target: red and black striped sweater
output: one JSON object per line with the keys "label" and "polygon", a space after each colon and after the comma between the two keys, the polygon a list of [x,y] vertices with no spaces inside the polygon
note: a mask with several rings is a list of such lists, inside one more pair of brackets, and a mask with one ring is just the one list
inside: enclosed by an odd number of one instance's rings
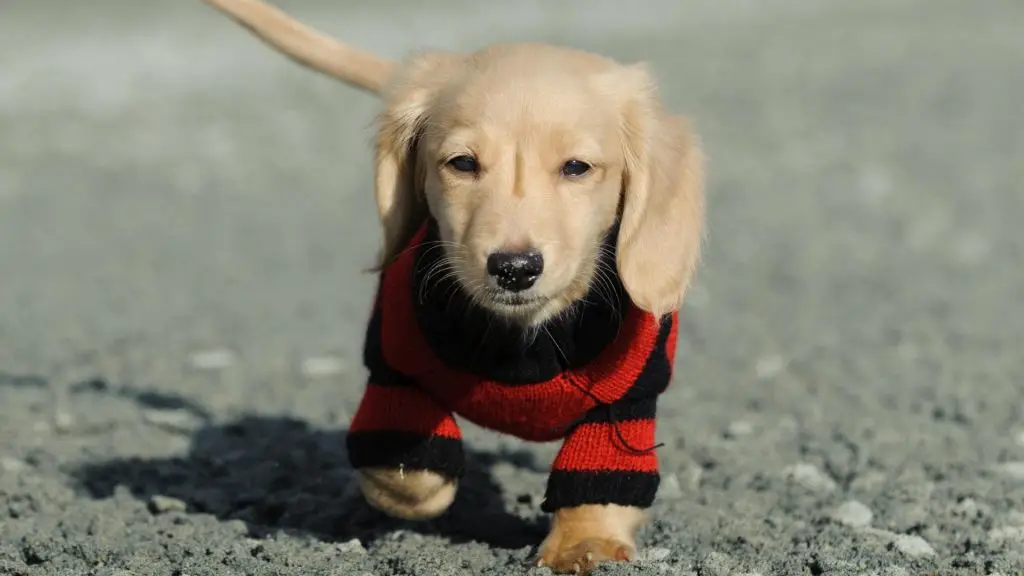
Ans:
{"label": "red and black striped sweater", "polygon": [[651,505],[659,485],[658,460],[654,451],[656,402],[671,378],[677,333],[677,313],[659,319],[633,306],[614,272],[614,229],[608,235],[607,261],[601,263],[612,278],[609,287],[596,282],[592,293],[569,313],[539,329],[529,329],[507,322],[472,304],[448,274],[437,273],[443,257],[434,221],[423,225],[405,251],[383,270],[365,340],[364,363],[369,373],[365,392],[347,435],[347,449],[352,467],[400,467],[406,470],[428,469],[454,479],[463,475],[464,457],[456,415],[483,427],[530,441],[564,440],[550,472],[543,508],[547,513],[568,506],[611,503],[645,508]]}

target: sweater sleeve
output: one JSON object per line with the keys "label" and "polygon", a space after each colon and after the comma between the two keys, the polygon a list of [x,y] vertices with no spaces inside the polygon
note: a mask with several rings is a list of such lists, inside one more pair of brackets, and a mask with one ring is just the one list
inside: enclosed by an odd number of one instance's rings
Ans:
{"label": "sweater sleeve", "polygon": [[369,373],[362,399],[348,431],[346,445],[351,465],[356,469],[376,467],[432,471],[453,479],[460,478],[464,469],[464,456],[460,429],[452,414],[433,397],[418,387],[413,380],[390,367],[385,360],[381,346],[381,312],[379,305],[374,311],[367,330],[364,352],[364,363]]}
{"label": "sweater sleeve", "polygon": [[646,508],[652,504],[660,482],[657,455],[655,451],[655,418],[657,397],[649,396],[641,399],[625,398],[613,404],[596,406],[567,436],[553,464],[542,509],[546,512],[553,512],[561,508],[590,504],[614,504]]}

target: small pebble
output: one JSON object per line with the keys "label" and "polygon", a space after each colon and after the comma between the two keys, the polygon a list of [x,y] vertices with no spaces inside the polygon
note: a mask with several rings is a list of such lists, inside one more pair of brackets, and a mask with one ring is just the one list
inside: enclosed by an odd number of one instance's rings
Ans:
{"label": "small pebble", "polygon": [[778,375],[782,372],[786,365],[784,358],[779,355],[770,355],[759,359],[755,366],[755,373],[759,379],[768,379]]}
{"label": "small pebble", "polygon": [[638,561],[642,562],[651,563],[661,562],[671,555],[671,550],[667,548],[655,547],[657,548],[649,548],[643,551],[638,557]]}
{"label": "small pebble", "polygon": [[1020,430],[1015,437],[1014,441],[1017,446],[1024,448],[1024,430]]}
{"label": "small pebble", "polygon": [[905,568],[898,566],[890,566],[882,570],[881,576],[909,576],[909,572]]}
{"label": "small pebble", "polygon": [[358,538],[354,538],[346,542],[336,545],[339,551],[344,554],[365,554],[367,551]]}
{"label": "small pebble", "polygon": [[784,471],[785,475],[791,480],[809,490],[817,492],[830,492],[837,489],[836,483],[824,473],[814,465],[806,463],[800,463],[789,467]]}
{"label": "small pebble", "polygon": [[856,501],[847,501],[839,506],[834,512],[832,516],[834,520],[840,523],[851,527],[858,528],[866,527],[870,525],[873,519],[873,513],[867,506],[860,502]]}
{"label": "small pebble", "polygon": [[187,504],[182,500],[171,497],[156,495],[149,500],[149,508],[152,513],[159,514],[170,512],[183,512],[187,510]]}
{"label": "small pebble", "polygon": [[1024,480],[1024,462],[1020,461],[1013,461],[1009,462],[1003,462],[997,466],[997,470],[1001,473],[1012,478],[1020,480]]}
{"label": "small pebble", "polygon": [[662,479],[657,494],[657,499],[673,500],[680,499],[684,495],[677,475],[671,473],[665,475]]}
{"label": "small pebble", "polygon": [[750,435],[754,430],[753,425],[748,422],[742,421],[734,421],[726,428],[726,437],[734,439]]}
{"label": "small pebble", "polygon": [[313,357],[303,360],[301,367],[301,371],[304,376],[308,378],[321,378],[328,377],[342,373],[345,369],[345,364],[340,358],[331,356],[325,356],[321,357]]}
{"label": "small pebble", "polygon": [[219,370],[229,367],[235,363],[235,356],[232,351],[225,349],[211,349],[203,351],[196,351],[189,355],[188,362],[192,367],[198,370]]}
{"label": "small pebble", "polygon": [[191,413],[184,409],[173,410],[151,409],[143,411],[143,420],[148,423],[158,427],[177,432],[191,432],[197,427],[198,423],[196,419]]}
{"label": "small pebble", "polygon": [[913,535],[899,534],[894,540],[894,545],[899,551],[908,556],[916,558],[920,558],[934,555],[935,551],[929,543],[919,536]]}
{"label": "small pebble", "polygon": [[54,428],[59,432],[66,432],[70,431],[74,424],[74,419],[71,414],[62,410],[55,412],[53,424]]}
{"label": "small pebble", "polygon": [[2,457],[0,460],[0,471],[15,473],[20,472],[29,468],[29,465],[23,461],[12,457]]}
{"label": "small pebble", "polygon": [[1014,526],[1024,527],[1024,512],[1013,510],[1008,513],[1006,519],[1007,523]]}

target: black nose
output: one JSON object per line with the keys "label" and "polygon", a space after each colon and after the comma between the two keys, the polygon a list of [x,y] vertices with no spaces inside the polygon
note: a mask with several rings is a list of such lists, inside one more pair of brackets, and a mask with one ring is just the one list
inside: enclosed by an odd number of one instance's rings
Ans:
{"label": "black nose", "polygon": [[518,292],[531,288],[543,271],[543,258],[540,252],[535,250],[530,250],[523,252],[497,252],[490,255],[487,260],[487,272],[494,277],[497,284],[503,289],[514,292]]}

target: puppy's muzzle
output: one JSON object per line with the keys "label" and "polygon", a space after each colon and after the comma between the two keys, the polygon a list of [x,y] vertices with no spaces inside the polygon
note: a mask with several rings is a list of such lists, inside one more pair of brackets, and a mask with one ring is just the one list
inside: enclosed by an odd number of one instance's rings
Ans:
{"label": "puppy's muzzle", "polygon": [[531,249],[523,252],[494,252],[487,258],[487,270],[489,275],[493,277],[498,287],[509,292],[522,292],[532,287],[543,272],[544,266],[543,256],[539,251]]}

